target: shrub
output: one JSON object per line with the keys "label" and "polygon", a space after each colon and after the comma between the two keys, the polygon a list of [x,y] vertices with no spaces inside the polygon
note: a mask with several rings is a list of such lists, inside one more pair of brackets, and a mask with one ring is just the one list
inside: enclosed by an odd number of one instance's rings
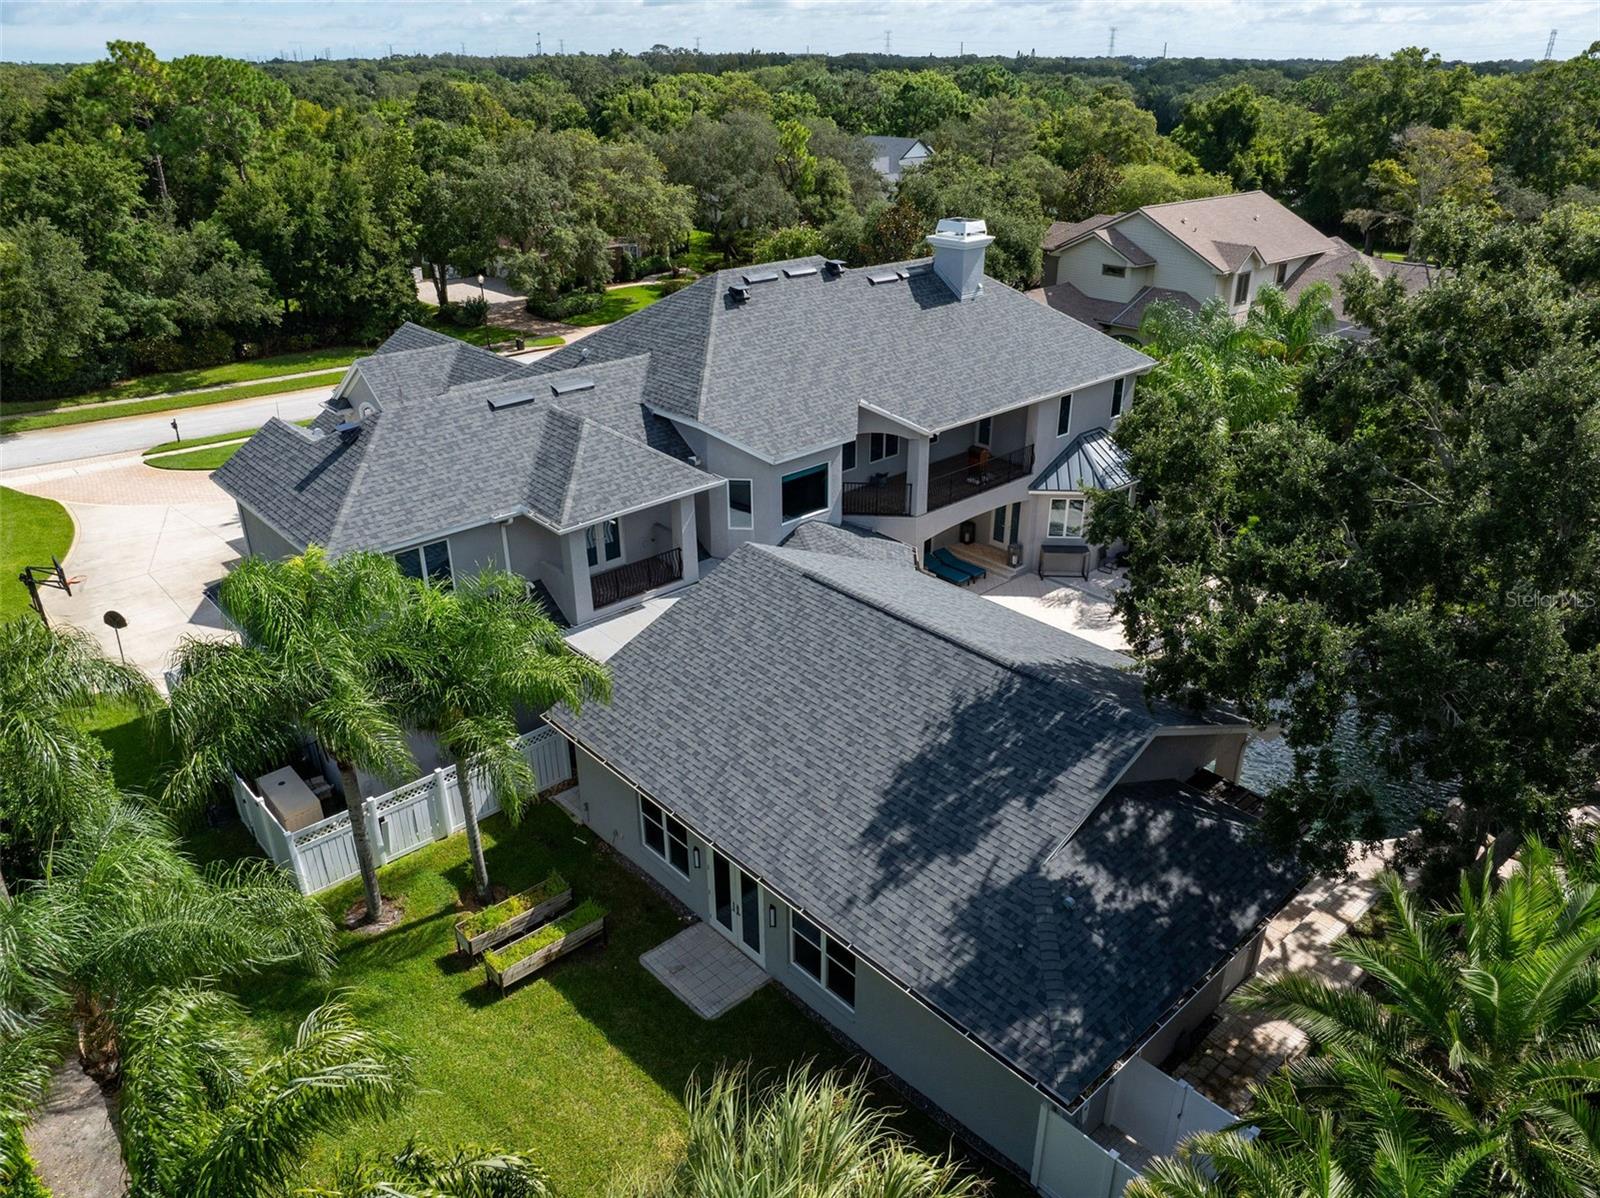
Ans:
{"label": "shrub", "polygon": [[516,963],[542,948],[546,947],[607,914],[607,909],[592,899],[587,899],[563,917],[545,925],[529,935],[517,940],[502,950],[492,950],[484,954],[485,961],[498,972],[502,973]]}
{"label": "shrub", "polygon": [[604,291],[575,292],[551,298],[535,295],[528,298],[526,308],[531,313],[552,320],[561,321],[570,317],[594,312],[600,308],[606,299]]}
{"label": "shrub", "polygon": [[516,916],[568,888],[568,884],[558,872],[552,871],[546,878],[535,886],[509,897],[501,902],[464,917],[456,926],[470,939],[500,926]]}
{"label": "shrub", "polygon": [[635,278],[664,273],[673,269],[672,265],[664,255],[656,254],[644,257],[637,262],[634,274]]}
{"label": "shrub", "polygon": [[653,285],[657,290],[660,296],[670,295],[691,285],[695,280],[687,278],[672,278],[659,281]]}
{"label": "shrub", "polygon": [[490,305],[485,298],[474,296],[458,304],[452,305],[449,315],[453,323],[460,327],[468,328],[481,326],[486,323]]}
{"label": "shrub", "polygon": [[231,334],[219,329],[209,329],[198,333],[174,338],[149,338],[133,341],[128,347],[132,363],[138,373],[149,373],[197,369],[235,361],[235,344]]}

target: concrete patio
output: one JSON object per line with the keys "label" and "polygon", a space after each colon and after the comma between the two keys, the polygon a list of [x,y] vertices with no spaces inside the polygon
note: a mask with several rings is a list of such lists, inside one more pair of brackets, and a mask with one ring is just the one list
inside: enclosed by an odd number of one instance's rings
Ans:
{"label": "concrete patio", "polygon": [[703,1019],[716,1019],[739,1004],[766,983],[768,976],[762,968],[709,924],[698,922],[642,955],[639,962]]}
{"label": "concrete patio", "polygon": [[1113,650],[1126,651],[1127,647],[1120,620],[1112,609],[1116,591],[1126,584],[1122,571],[1099,569],[1082,579],[1040,578],[1036,572],[1025,571],[1000,581],[975,583],[975,589],[987,599]]}

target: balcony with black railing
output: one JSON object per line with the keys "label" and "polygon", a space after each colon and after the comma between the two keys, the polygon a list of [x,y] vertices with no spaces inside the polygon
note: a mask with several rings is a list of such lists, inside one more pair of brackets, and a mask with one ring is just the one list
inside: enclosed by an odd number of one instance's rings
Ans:
{"label": "balcony with black railing", "polygon": [[1005,454],[993,454],[979,446],[957,456],[930,463],[928,486],[928,510],[933,511],[997,488],[1030,474],[1034,465],[1034,446],[1030,444]]}
{"label": "balcony with black railing", "polygon": [[845,516],[906,516],[912,513],[912,488],[903,473],[885,479],[843,483],[842,511]]}
{"label": "balcony with black railing", "polygon": [[683,575],[682,553],[678,547],[659,554],[591,575],[590,580],[592,606],[595,611],[680,580]]}

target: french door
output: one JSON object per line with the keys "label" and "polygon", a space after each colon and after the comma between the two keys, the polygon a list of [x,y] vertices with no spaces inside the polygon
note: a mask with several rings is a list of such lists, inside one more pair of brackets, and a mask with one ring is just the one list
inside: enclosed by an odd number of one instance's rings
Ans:
{"label": "french door", "polygon": [[744,951],[758,961],[762,960],[762,918],[759,884],[713,848],[711,876],[713,922]]}

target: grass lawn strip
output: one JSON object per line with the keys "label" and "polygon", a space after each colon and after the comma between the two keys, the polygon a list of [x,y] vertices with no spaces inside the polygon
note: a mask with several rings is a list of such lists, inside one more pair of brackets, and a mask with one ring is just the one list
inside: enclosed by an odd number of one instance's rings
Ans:
{"label": "grass lawn strip", "polygon": [[33,415],[0,417],[0,434],[5,434],[87,423],[216,404],[238,400],[333,386],[344,376],[341,370],[284,380],[278,380],[210,390],[173,398],[159,398],[109,406],[72,408]]}
{"label": "grass lawn strip", "polygon": [[608,290],[603,303],[594,311],[571,317],[566,323],[579,327],[610,324],[657,301],[665,294],[658,284],[642,284]]}
{"label": "grass lawn strip", "polygon": [[31,606],[26,588],[17,579],[25,565],[49,565],[52,557],[65,558],[72,544],[75,530],[73,520],[63,505],[52,500],[0,487],[0,620],[25,615]]}
{"label": "grass lawn strip", "polygon": [[541,902],[568,889],[568,884],[558,872],[552,871],[547,878],[536,886],[470,915],[459,921],[456,926],[470,938],[477,936],[501,926],[516,916],[536,906]]}
{"label": "grass lawn strip", "polygon": [[[260,429],[258,427],[239,430],[207,436],[162,442],[142,451],[142,456],[147,458],[162,453],[186,451],[206,446],[246,440]],[[302,427],[309,426],[316,417],[293,422]]]}
{"label": "grass lawn strip", "polygon": [[150,467],[163,470],[201,471],[214,471],[230,459],[244,442],[239,442],[200,448],[192,451],[167,454],[144,460],[144,464]]}

